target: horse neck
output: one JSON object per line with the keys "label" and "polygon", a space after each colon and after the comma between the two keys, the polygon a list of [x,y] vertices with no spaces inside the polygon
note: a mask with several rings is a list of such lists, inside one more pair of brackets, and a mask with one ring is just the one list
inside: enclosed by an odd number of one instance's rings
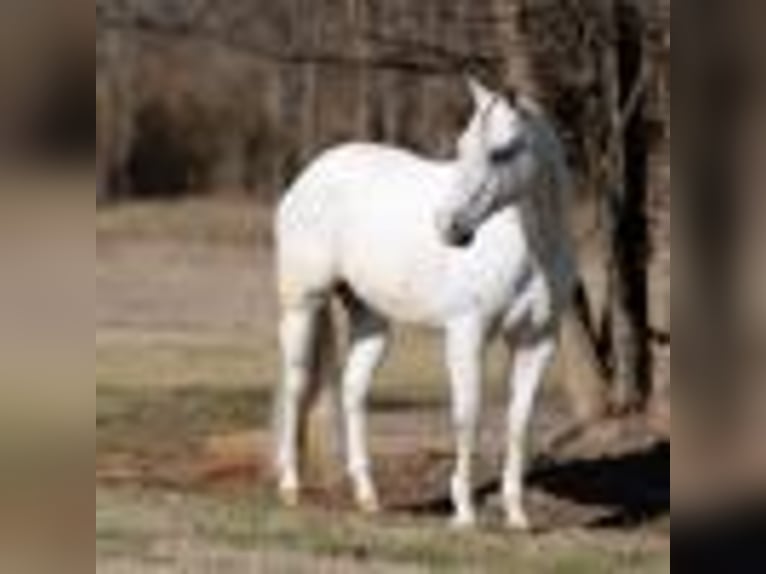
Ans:
{"label": "horse neck", "polygon": [[484,185],[491,175],[490,170],[491,169],[486,160],[479,154],[463,157],[458,156],[450,162],[450,166],[452,173],[452,182],[454,186],[463,185],[470,185],[472,191]]}

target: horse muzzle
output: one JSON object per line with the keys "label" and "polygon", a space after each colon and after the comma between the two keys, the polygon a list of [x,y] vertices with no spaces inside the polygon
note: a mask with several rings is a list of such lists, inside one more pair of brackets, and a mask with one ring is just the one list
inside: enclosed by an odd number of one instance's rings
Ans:
{"label": "horse muzzle", "polygon": [[437,228],[442,239],[446,244],[452,247],[466,247],[472,243],[475,234],[473,229],[469,226],[464,224],[459,220],[455,218],[445,218],[437,218]]}

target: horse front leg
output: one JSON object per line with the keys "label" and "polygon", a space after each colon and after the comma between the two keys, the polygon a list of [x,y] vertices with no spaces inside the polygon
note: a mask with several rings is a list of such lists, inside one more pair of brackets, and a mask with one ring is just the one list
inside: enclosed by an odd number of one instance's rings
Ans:
{"label": "horse front leg", "polygon": [[535,400],[548,366],[555,352],[556,340],[553,334],[523,338],[519,341],[519,345],[515,350],[516,355],[509,383],[512,398],[509,403],[507,415],[507,451],[502,483],[502,494],[507,523],[513,529],[527,530],[530,523],[523,507],[523,482],[529,427]]}
{"label": "horse front leg", "polygon": [[456,457],[455,466],[451,481],[451,495],[454,508],[453,524],[458,527],[472,526],[476,520],[472,486],[472,469],[478,431],[478,420],[481,396],[482,363],[485,334],[481,321],[472,317],[455,321],[448,325],[446,336],[447,363],[452,393],[452,418],[456,442]]}

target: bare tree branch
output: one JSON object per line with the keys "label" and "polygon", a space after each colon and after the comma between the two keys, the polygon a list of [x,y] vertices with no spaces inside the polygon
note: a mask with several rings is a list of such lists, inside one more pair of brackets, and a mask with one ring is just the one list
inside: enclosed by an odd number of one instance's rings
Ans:
{"label": "bare tree branch", "polygon": [[462,72],[471,67],[486,67],[497,61],[496,57],[458,52],[447,47],[409,38],[387,36],[374,31],[367,31],[362,35],[370,44],[397,49],[395,53],[364,57],[352,56],[341,53],[317,50],[293,49],[282,50],[255,43],[251,39],[241,40],[186,23],[173,26],[163,26],[143,18],[133,20],[105,17],[99,23],[103,30],[129,34],[145,34],[179,40],[211,42],[258,59],[267,59],[286,65],[318,65],[342,68],[362,68],[387,69],[423,75],[450,75]]}

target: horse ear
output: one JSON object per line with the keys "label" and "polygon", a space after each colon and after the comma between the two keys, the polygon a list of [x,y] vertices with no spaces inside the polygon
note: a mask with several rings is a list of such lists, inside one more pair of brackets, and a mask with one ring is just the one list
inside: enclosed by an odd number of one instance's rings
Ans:
{"label": "horse ear", "polygon": [[477,110],[478,109],[482,109],[488,105],[494,97],[492,92],[474,77],[470,75],[466,76],[466,81],[474,103]]}
{"label": "horse ear", "polygon": [[539,103],[528,95],[519,93],[516,98],[515,107],[531,116],[537,116],[537,117],[545,115],[543,108]]}
{"label": "horse ear", "polygon": [[516,85],[512,85],[507,87],[504,91],[504,95],[507,101],[511,107],[517,107],[519,100],[524,97],[520,95],[518,87]]}

